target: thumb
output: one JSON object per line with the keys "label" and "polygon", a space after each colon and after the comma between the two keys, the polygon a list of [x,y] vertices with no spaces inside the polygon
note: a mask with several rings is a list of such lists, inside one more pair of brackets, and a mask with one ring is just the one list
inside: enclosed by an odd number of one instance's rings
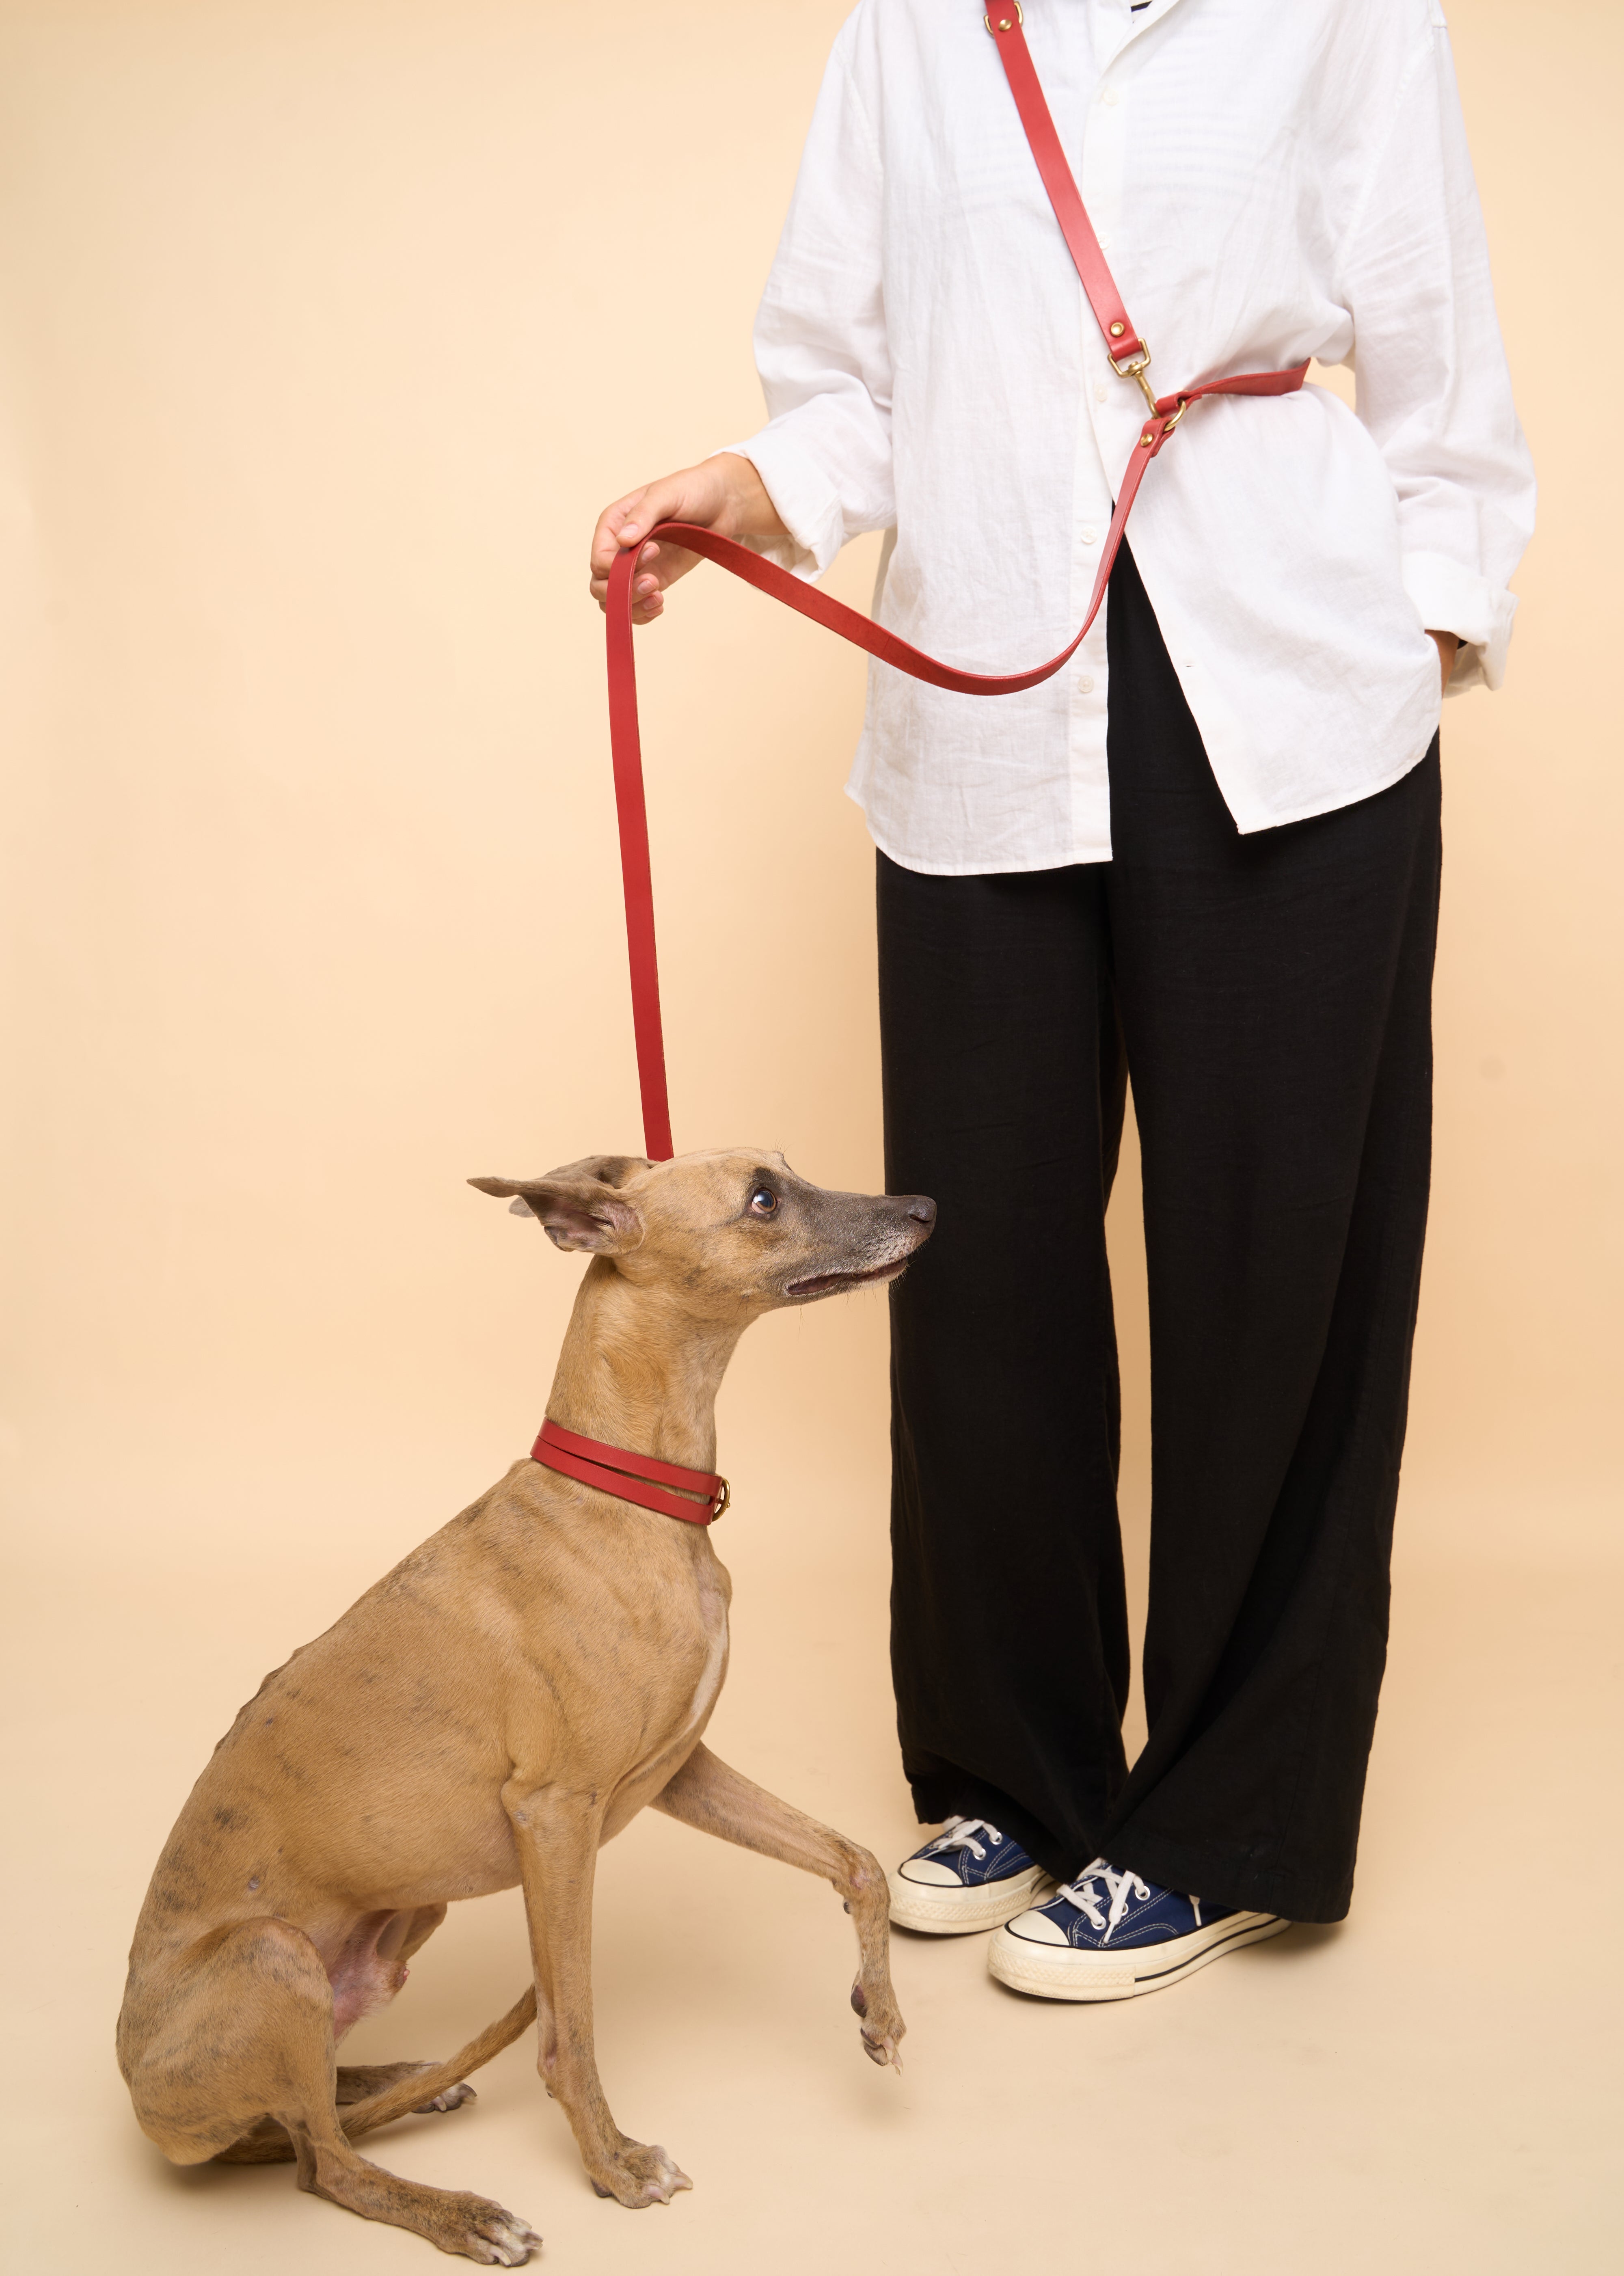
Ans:
{"label": "thumb", "polygon": [[697,510],[697,503],[687,497],[687,486],[678,478],[665,478],[649,485],[630,506],[616,535],[622,550],[646,538],[657,523],[671,520],[709,520],[709,516]]}

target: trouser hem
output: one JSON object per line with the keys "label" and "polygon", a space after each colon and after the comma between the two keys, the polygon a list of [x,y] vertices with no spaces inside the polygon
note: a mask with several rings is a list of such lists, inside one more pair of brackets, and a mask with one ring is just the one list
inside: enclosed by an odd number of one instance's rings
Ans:
{"label": "trouser hem", "polygon": [[1333,1885],[1313,1885],[1297,1875],[1159,1840],[1154,1835],[1136,1836],[1130,1828],[1109,1839],[1105,1853],[1113,1868],[1131,1870],[1161,1885],[1227,1908],[1267,1912],[1304,1924],[1335,1924],[1348,1916],[1352,1893],[1351,1879]]}
{"label": "trouser hem", "polygon": [[917,1815],[922,1824],[938,1824],[951,1817],[983,1817],[1018,1840],[1036,1863],[1058,1881],[1070,1878],[1098,1853],[1091,1849],[1083,1856],[1072,1855],[1041,1821],[1012,1797],[989,1783],[960,1774],[936,1774],[910,1780]]}
{"label": "trouser hem", "polygon": [[952,1817],[983,1817],[1018,1840],[1034,1860],[1058,1882],[1070,1881],[1099,1855],[1119,1870],[1129,1870],[1158,1885],[1227,1908],[1267,1912],[1303,1924],[1336,1924],[1347,1918],[1351,1906],[1352,1877],[1332,1884],[1313,1884],[1296,1874],[1125,1829],[1116,1835],[1104,1835],[1080,1855],[1067,1850],[1039,1820],[1010,1796],[985,1781],[954,1774],[934,1774],[909,1781],[921,1825],[937,1825]]}

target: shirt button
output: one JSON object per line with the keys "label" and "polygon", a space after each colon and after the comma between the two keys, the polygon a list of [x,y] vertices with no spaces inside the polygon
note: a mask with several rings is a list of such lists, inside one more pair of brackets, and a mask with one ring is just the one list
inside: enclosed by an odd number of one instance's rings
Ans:
{"label": "shirt button", "polygon": [[1102,90],[1099,99],[1102,104],[1106,107],[1115,107],[1119,98],[1114,87],[1108,87]]}
{"label": "shirt button", "polygon": [[1108,391],[1105,384],[1102,382],[1097,382],[1094,388],[1095,400],[1102,403],[1106,400]]}
{"label": "shirt button", "polygon": [[1083,527],[1080,533],[1081,542],[1086,545],[1093,545],[1097,541],[1097,533],[1095,526],[1088,525]]}
{"label": "shirt button", "polygon": [[1078,686],[1081,692],[1086,694],[1094,692],[1095,681],[1091,675],[1084,674],[1080,677]]}

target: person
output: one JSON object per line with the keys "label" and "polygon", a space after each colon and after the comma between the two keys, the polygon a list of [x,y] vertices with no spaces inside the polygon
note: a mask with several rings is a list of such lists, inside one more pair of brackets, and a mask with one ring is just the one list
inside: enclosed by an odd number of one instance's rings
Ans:
{"label": "person", "polygon": [[[1315,359],[1355,368],[1357,413],[1329,390],[1200,401],[1149,467],[1099,620],[1063,672],[1023,694],[979,700],[874,666],[852,784],[875,843],[887,1185],[937,1200],[938,1233],[892,1294],[893,1669],[903,1762],[921,1820],[945,1827],[892,1876],[893,1919],[943,1933],[990,1929],[992,1972],[1024,1990],[1073,1999],[1131,1997],[1288,1925],[1346,1916],[1386,1641],[1390,1556],[1430,1172],[1430,992],[1440,865],[1439,694],[1500,683],[1514,604],[1506,588],[1532,528],[1533,475],[1514,409],[1444,17],[1433,0],[1025,0],[1024,35],[1084,204],[1163,388]],[[617,552],[638,545],[634,620],[650,624],[694,558],[646,535],[666,517],[711,526],[813,577],[859,532],[885,531],[877,614],[907,640],[961,668],[1006,673],[1055,653],[1080,621],[1144,406],[1091,316],[976,0],[861,0],[836,39],[755,337],[769,421],[755,436],[617,500],[596,525],[590,572],[600,601]],[[1153,1507],[1143,1687],[1149,1739],[1130,1768],[1121,1742],[1130,1652],[1116,1503],[1119,1397],[1104,1225],[1130,1078],[1142,1151],[1153,1403]]]}

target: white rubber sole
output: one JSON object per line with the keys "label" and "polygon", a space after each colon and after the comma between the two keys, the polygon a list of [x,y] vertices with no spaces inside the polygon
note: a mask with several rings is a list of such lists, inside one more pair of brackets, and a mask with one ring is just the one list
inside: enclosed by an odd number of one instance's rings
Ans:
{"label": "white rubber sole", "polygon": [[937,1934],[971,1933],[998,1928],[1043,1900],[1039,1892],[1048,1892],[1053,1885],[1041,1869],[1034,1867],[1007,1878],[967,1889],[935,1888],[909,1881],[894,1872],[888,1876],[891,1922],[917,1931]]}
{"label": "white rubber sole", "polygon": [[988,1965],[991,1975],[1014,1990],[1046,1999],[1086,2002],[1116,2000],[1164,1989],[1231,1952],[1279,1934],[1292,1924],[1287,1919],[1264,1914],[1243,1911],[1171,1943],[1114,1954],[1042,1944],[1013,1935],[1005,1926],[989,1941]]}

